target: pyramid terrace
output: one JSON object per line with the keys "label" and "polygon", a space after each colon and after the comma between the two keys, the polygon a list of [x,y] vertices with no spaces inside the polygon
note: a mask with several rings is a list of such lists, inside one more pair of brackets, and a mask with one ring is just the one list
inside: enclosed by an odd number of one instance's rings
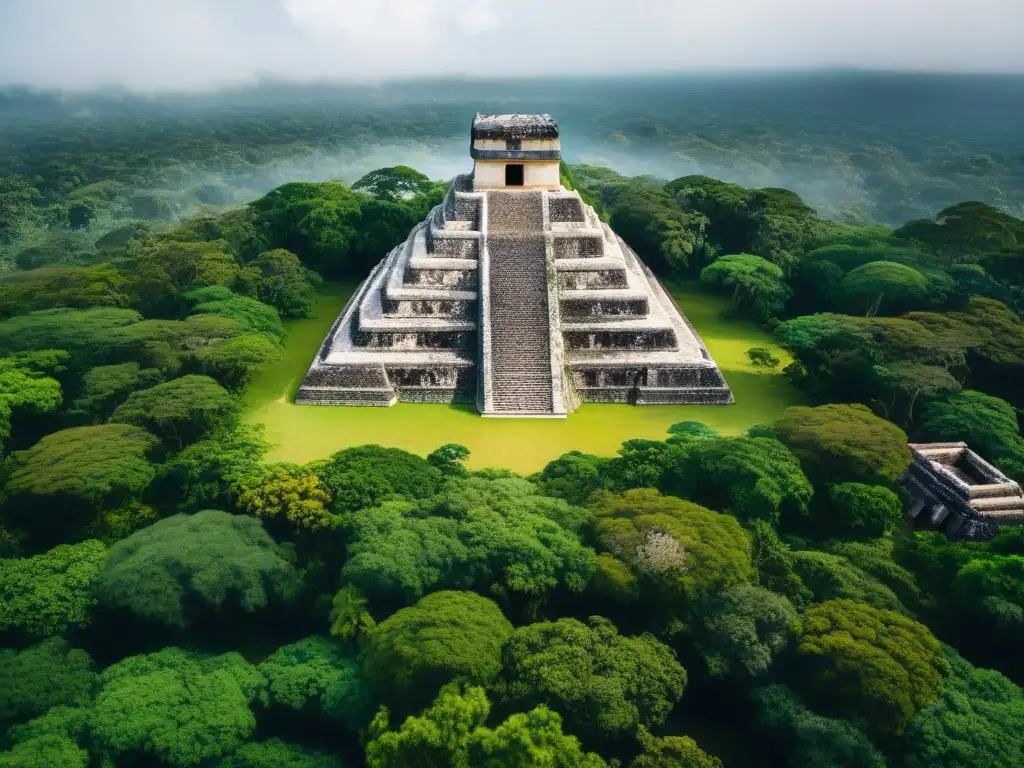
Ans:
{"label": "pyramid terrace", "polygon": [[636,405],[733,403],[732,393],[706,347],[654,275],[577,193],[562,187],[560,175],[561,148],[557,123],[548,115],[477,115],[473,122],[470,155],[474,162],[473,173],[455,177],[442,203],[372,270],[338,316],[302,383],[295,402],[320,405],[389,406],[397,402],[473,403],[484,417],[564,417],[582,402],[631,403]]}

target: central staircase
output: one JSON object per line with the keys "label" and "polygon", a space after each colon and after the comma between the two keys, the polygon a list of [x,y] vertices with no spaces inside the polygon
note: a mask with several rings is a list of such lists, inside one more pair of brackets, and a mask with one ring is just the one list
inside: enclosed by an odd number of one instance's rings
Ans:
{"label": "central staircase", "polygon": [[491,402],[490,415],[525,416],[557,416],[554,406],[547,256],[543,209],[543,192],[493,192],[488,195],[488,223],[487,246],[489,253],[489,295]]}

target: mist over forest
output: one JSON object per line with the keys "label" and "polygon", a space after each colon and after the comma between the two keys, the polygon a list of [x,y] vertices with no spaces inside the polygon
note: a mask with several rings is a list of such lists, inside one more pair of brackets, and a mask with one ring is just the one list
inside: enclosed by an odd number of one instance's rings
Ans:
{"label": "mist over forest", "polygon": [[[468,126],[474,112],[551,112],[560,123],[567,162],[611,167],[624,175],[649,175],[662,180],[698,173],[750,187],[782,187],[795,191],[822,215],[852,222],[897,225],[965,199],[980,200],[1017,215],[1024,213],[1024,157],[1015,128],[1024,122],[1024,77],[820,72],[782,75],[738,74],[512,80],[397,80],[378,85],[302,84],[268,80],[253,88],[144,96],[125,90],[63,92],[13,88],[0,92],[0,178],[24,177],[48,204],[75,197],[95,200],[97,213],[79,239],[95,238],[129,220],[171,221],[244,203],[287,181],[353,181],[372,168],[404,164],[440,180],[468,169]],[[39,241],[39,221],[7,239],[6,253]]]}

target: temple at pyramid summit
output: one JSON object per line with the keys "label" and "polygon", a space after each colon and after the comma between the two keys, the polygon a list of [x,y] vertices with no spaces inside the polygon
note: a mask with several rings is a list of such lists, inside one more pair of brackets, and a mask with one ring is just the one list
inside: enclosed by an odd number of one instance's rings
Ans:
{"label": "temple at pyramid summit", "polygon": [[473,173],[455,177],[442,203],[372,270],[336,319],[302,383],[295,401],[309,405],[389,406],[397,402],[473,403],[484,417],[564,417],[584,402],[641,404],[732,404],[733,394],[700,338],[650,270],[577,193],[563,187],[560,175],[561,148],[557,123],[548,115],[477,115],[472,124],[471,152]]}

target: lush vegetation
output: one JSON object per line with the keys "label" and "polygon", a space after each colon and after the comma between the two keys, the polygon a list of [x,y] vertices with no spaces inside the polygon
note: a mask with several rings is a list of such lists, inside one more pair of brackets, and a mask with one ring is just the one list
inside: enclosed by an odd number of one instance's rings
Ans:
{"label": "lush vegetation", "polygon": [[[701,324],[741,403],[715,419],[705,409],[593,409],[595,432],[604,413],[624,414],[602,444],[553,442],[517,475],[461,440],[458,409],[392,410],[400,422],[430,413],[414,453],[360,435],[308,457],[274,454],[251,401],[286,397],[286,384],[259,380],[274,365],[303,370],[322,327],[298,351],[287,343],[323,300],[321,278],[356,280],[436,202],[443,187],[405,165],[379,169],[352,183],[287,183],[241,207],[144,228],[128,223],[81,250],[68,249],[113,211],[142,160],[124,147],[64,156],[42,141],[6,158],[0,228],[18,252],[0,294],[0,767],[196,766],[200,768],[468,766],[558,768],[779,765],[1015,768],[1024,752],[1024,531],[1010,526],[989,542],[967,544],[906,526],[898,478],[909,462],[907,440],[965,440],[1008,474],[1024,481],[1024,441],[1017,418],[1024,391],[1023,221],[982,203],[961,203],[895,229],[821,218],[794,193],[685,176],[667,183],[577,164],[565,173],[680,295],[693,297],[691,314],[726,312]],[[152,166],[186,156],[173,140]],[[784,386],[744,412],[743,396]],[[210,134],[194,148],[199,157],[221,146]],[[23,248],[32,226],[46,244]]]}

